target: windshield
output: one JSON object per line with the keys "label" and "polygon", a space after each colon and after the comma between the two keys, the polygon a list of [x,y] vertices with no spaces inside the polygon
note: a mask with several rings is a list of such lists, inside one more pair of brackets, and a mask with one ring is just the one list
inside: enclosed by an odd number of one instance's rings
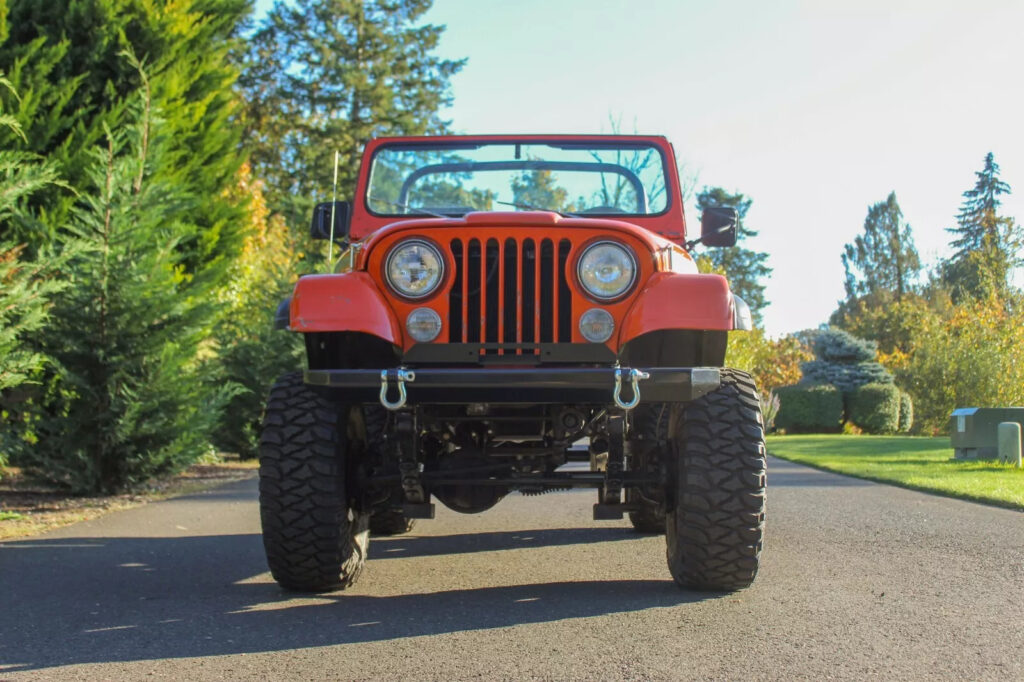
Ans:
{"label": "windshield", "polygon": [[382,147],[374,155],[367,193],[367,206],[377,215],[429,215],[458,216],[473,211],[543,210],[569,215],[655,215],[665,211],[668,204],[663,156],[657,148],[648,144],[544,143],[501,142],[465,145],[403,145]]}

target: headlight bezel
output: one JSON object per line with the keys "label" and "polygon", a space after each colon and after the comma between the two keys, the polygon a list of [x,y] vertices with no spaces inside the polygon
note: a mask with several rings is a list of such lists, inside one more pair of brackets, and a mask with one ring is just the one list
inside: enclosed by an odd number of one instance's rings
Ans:
{"label": "headlight bezel", "polygon": [[[639,262],[633,249],[627,243],[609,239],[598,239],[587,244],[582,248],[576,260],[575,273],[577,282],[584,295],[596,302],[606,304],[617,302],[628,296],[634,289],[639,278]],[[620,292],[610,296],[603,296],[593,291],[587,287],[583,275],[584,262],[588,253],[597,247],[609,245],[620,249],[627,257],[632,267],[630,281]]]}
{"label": "headlight bezel", "polygon": [[[448,272],[448,266],[442,250],[437,244],[426,238],[417,236],[398,241],[390,247],[382,262],[382,275],[390,290],[401,299],[409,301],[423,301],[438,293],[443,288]],[[436,282],[431,288],[424,292],[416,294],[407,293],[397,286],[391,276],[390,267],[394,258],[401,250],[411,246],[421,246],[432,252],[437,259],[439,266],[439,271]]]}
{"label": "headlight bezel", "polygon": [[[417,343],[432,343],[439,338],[444,328],[444,324],[438,312],[432,308],[425,306],[413,308],[406,317],[405,326],[405,333]],[[436,331],[428,338],[422,337],[418,337],[414,331],[413,318],[420,315],[427,315],[432,321],[436,323]]]}
{"label": "headlight bezel", "polygon": [[[579,318],[577,325],[581,335],[589,343],[605,344],[613,337],[616,330],[615,319],[608,310],[602,307],[592,307],[585,311]],[[585,330],[585,322],[589,316],[596,316],[606,318],[602,321],[608,323],[608,330],[607,335],[602,338],[590,337]]]}

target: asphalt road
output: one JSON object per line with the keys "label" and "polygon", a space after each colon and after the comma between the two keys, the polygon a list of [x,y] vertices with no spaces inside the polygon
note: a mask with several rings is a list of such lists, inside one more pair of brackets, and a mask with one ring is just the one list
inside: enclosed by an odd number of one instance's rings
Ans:
{"label": "asphalt road", "polygon": [[634,535],[625,522],[591,522],[592,491],[508,498],[488,514],[461,517],[438,506],[438,519],[420,524],[412,535],[373,541],[370,563],[359,584],[345,592],[299,598],[278,589],[264,569],[254,481],[238,482],[204,494],[148,505],[30,539],[0,543],[0,680],[119,679],[637,679],[1024,679],[1024,514],[877,485],[770,460],[768,536],[760,575],[753,588],[734,594],[682,592],[672,583],[664,562],[664,539]]}

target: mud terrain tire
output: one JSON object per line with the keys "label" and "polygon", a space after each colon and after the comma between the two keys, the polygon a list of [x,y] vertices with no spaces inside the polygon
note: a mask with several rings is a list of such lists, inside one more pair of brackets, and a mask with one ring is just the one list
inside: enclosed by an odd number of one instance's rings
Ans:
{"label": "mud terrain tire", "polygon": [[682,587],[700,590],[731,591],[748,587],[757,575],[765,524],[765,505],[766,461],[762,419],[757,391],[749,375],[738,370],[722,369],[720,388],[677,410],[671,445],[675,453],[675,489],[670,491],[666,528],[668,566],[676,582]]}
{"label": "mud terrain tire", "polygon": [[301,373],[290,373],[282,376],[270,391],[263,422],[260,443],[260,509],[265,551],[272,575],[283,587],[297,591],[320,592],[349,586],[357,580],[364,566],[368,543],[368,514],[357,513],[349,507],[346,480],[352,456],[361,444],[350,436],[350,427],[358,410],[339,406],[320,397],[303,383]]}

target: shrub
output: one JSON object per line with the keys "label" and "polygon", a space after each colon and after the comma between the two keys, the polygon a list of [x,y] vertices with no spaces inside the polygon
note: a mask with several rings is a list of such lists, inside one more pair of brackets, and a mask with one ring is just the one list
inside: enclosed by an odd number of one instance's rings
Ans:
{"label": "shrub", "polygon": [[904,369],[898,370],[899,382],[912,392],[914,403],[915,431],[926,433],[945,433],[948,427],[950,411],[959,406],[991,407],[1024,404],[1024,306],[994,296],[956,306],[949,314],[933,313],[924,319]]}
{"label": "shrub", "polygon": [[769,432],[773,430],[776,418],[781,404],[780,399],[774,391],[763,391],[759,393],[763,423],[765,431]]}
{"label": "shrub", "polygon": [[904,391],[900,391],[899,416],[899,420],[898,431],[902,433],[909,433],[913,427],[914,419],[913,403],[910,394]]}
{"label": "shrub", "polygon": [[834,433],[840,431],[843,412],[842,393],[830,384],[801,384],[775,389],[780,401],[780,408],[775,420],[776,427],[791,433]]}
{"label": "shrub", "polygon": [[901,391],[892,384],[873,383],[860,386],[849,395],[847,418],[868,434],[891,434],[897,431],[899,424]]}
{"label": "shrub", "polygon": [[800,367],[801,363],[814,358],[808,348],[794,336],[787,336],[776,339],[768,338],[761,329],[754,329],[748,332],[732,334],[729,337],[726,357],[728,366],[750,372],[758,389],[764,394],[778,387],[797,383],[801,378]]}
{"label": "shrub", "polygon": [[221,372],[228,380],[241,388],[225,408],[212,438],[214,446],[220,450],[237,453],[242,458],[256,457],[259,424],[269,388],[278,376],[302,366],[301,335],[273,329],[273,318],[279,303],[290,293],[301,255],[289,240],[287,227],[279,217],[271,216],[264,199],[262,182],[252,180],[250,168],[246,164],[240,171],[237,184],[232,193],[237,200],[249,198],[247,222],[242,228],[244,239],[241,254],[229,270],[228,285],[218,295],[222,315],[214,333]]}

